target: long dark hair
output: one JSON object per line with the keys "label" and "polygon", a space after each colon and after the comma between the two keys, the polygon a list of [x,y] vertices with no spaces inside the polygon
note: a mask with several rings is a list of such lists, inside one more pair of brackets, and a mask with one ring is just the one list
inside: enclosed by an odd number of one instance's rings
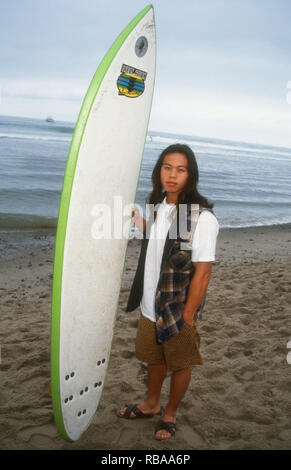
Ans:
{"label": "long dark hair", "polygon": [[176,205],[183,204],[189,202],[194,204],[198,204],[206,208],[213,209],[214,204],[208,201],[208,199],[200,194],[197,188],[199,179],[199,174],[198,167],[194,153],[190,147],[184,144],[173,144],[162,151],[152,172],[152,181],[153,189],[149,196],[148,201],[149,204],[158,204],[163,200],[166,194],[161,184],[160,173],[163,162],[165,158],[168,154],[177,153],[183,154],[187,158],[188,164],[188,177],[187,182],[183,190],[179,195]]}

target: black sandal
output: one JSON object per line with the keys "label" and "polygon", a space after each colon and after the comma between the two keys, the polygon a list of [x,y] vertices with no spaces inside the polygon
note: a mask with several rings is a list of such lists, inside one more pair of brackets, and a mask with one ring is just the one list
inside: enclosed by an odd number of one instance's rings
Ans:
{"label": "black sandal", "polygon": [[170,433],[172,435],[168,438],[160,438],[155,436],[155,439],[160,440],[165,440],[175,435],[176,431],[176,423],[172,422],[168,422],[161,420],[157,423],[155,430],[155,434],[156,433],[160,430],[164,430]]}
{"label": "black sandal", "polygon": [[[159,412],[158,413],[146,414],[141,411],[137,406],[137,404],[129,404],[123,414],[120,413],[120,409],[117,413],[117,416],[121,418],[128,419],[141,419],[151,418],[155,416],[161,416],[163,413],[163,408],[161,407]],[[132,411],[136,415],[133,417],[129,417]]]}

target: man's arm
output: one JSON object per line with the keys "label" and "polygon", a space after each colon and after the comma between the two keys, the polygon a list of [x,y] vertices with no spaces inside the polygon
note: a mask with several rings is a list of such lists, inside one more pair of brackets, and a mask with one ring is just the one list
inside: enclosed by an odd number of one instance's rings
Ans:
{"label": "man's arm", "polygon": [[193,276],[189,287],[187,299],[183,312],[183,318],[186,323],[193,324],[194,316],[206,292],[210,279],[212,266],[212,262],[194,262],[195,272]]}

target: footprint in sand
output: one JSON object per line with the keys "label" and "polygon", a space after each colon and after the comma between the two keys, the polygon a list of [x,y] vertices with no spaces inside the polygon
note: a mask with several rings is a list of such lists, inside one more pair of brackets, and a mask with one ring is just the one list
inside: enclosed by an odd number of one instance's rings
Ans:
{"label": "footprint in sand", "polygon": [[120,356],[126,359],[129,359],[135,357],[135,353],[136,352],[127,350],[122,352],[121,351]]}
{"label": "footprint in sand", "polygon": [[[122,426],[122,424],[121,423],[118,429],[119,429],[119,435],[116,440],[114,434],[112,436],[112,444],[116,443],[118,446],[118,448],[125,449],[128,447],[129,443],[133,443],[137,441],[139,442],[143,440],[137,438],[138,433],[138,429],[137,429],[139,425],[144,425],[144,423],[139,423],[135,421],[131,427],[127,425]],[[115,427],[111,429],[115,430]],[[120,418],[118,420],[122,421]]]}
{"label": "footprint in sand", "polygon": [[56,438],[58,437],[58,433],[55,426],[47,424],[43,426],[39,426],[23,427],[17,434],[17,436],[20,440],[25,442],[35,448],[40,449],[44,449],[49,448],[53,446]]}
{"label": "footprint in sand", "polygon": [[206,444],[207,444],[205,440],[202,437],[193,427],[186,424],[183,424],[179,430],[179,437],[183,439],[183,440],[186,444],[185,448],[190,449],[200,449],[205,448]]}

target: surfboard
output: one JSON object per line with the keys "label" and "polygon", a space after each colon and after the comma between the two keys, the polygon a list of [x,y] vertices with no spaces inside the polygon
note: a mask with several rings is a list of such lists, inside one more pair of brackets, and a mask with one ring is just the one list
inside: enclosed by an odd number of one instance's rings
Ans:
{"label": "surfboard", "polygon": [[77,441],[87,429],[95,415],[102,392],[109,360],[129,232],[130,223],[124,225],[122,233],[114,228],[111,233],[100,236],[100,209],[104,209],[110,219],[125,219],[121,210],[134,202],[146,138],[154,87],[156,54],[155,24],[153,6],[149,5],[137,15],[117,38],[98,67],[84,99],[75,128],[68,155],[59,210],[56,238],[53,276],[51,330],[51,377],[53,410],[56,425],[62,437],[69,442]]}

